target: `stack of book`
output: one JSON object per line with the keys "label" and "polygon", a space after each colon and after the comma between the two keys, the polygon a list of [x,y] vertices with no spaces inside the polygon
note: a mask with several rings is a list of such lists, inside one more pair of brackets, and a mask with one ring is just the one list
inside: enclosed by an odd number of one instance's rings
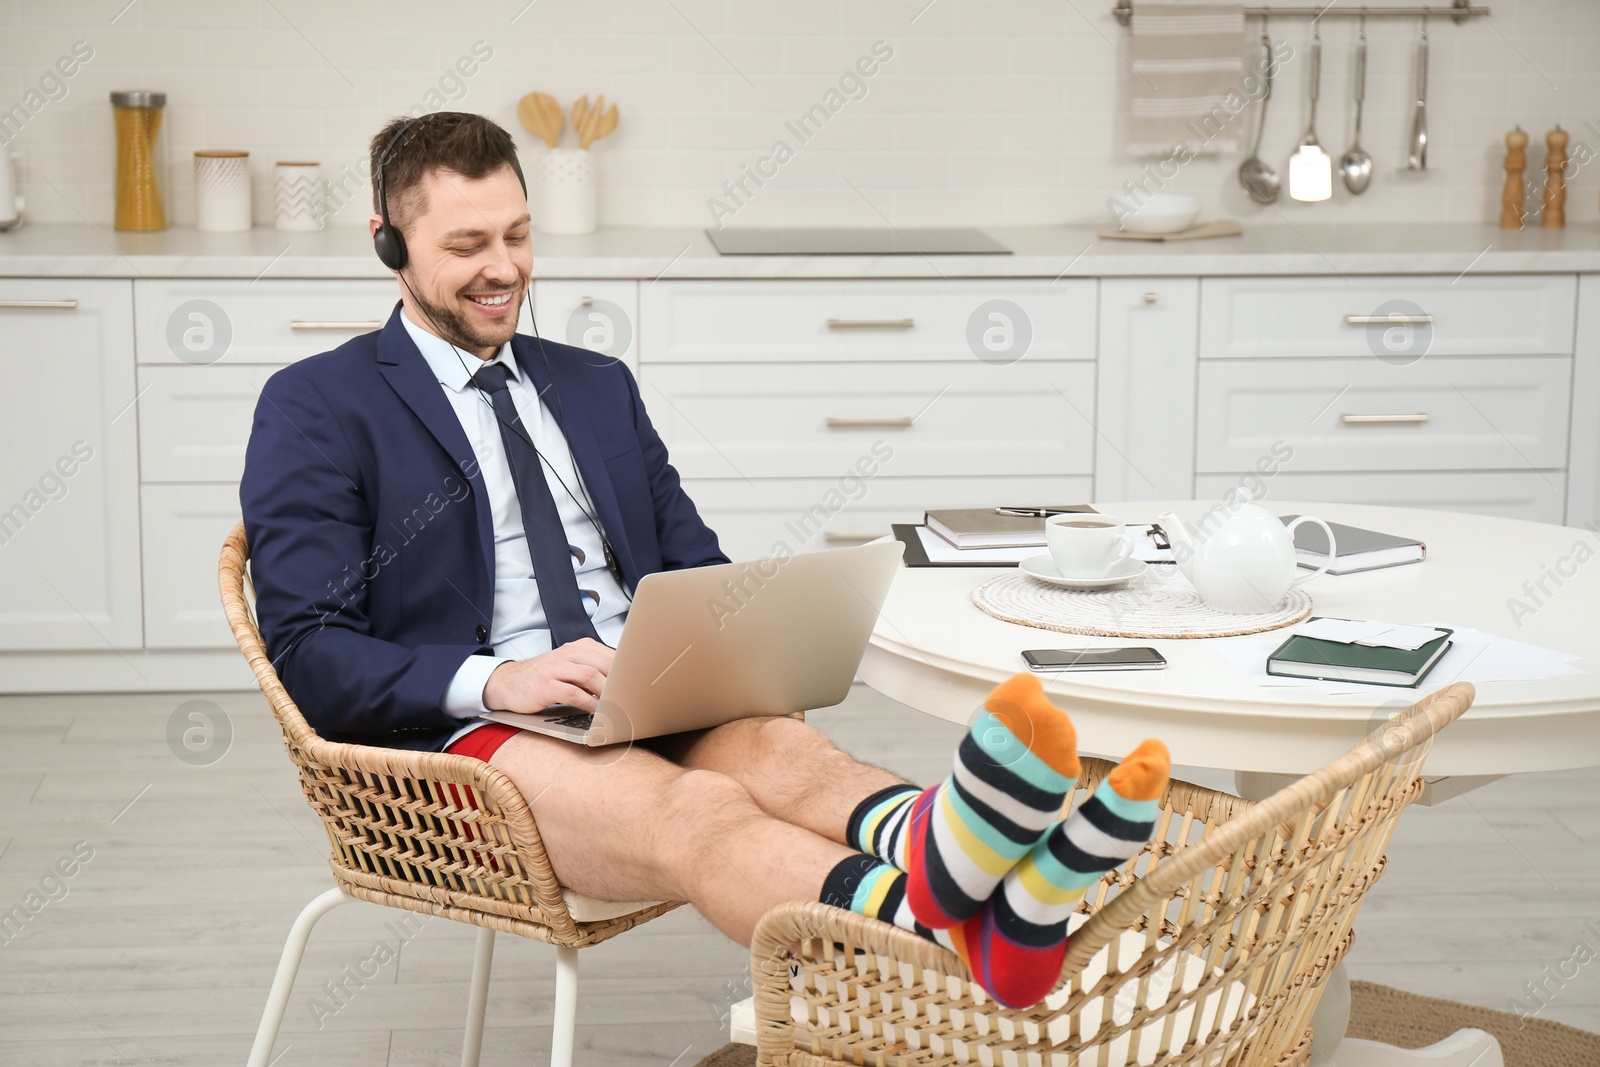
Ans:
{"label": "stack of book", "polygon": [[1051,514],[1095,511],[1089,504],[1027,507],[999,507],[935,509],[926,511],[923,525],[894,525],[894,533],[906,546],[905,561],[912,566],[998,566],[1015,565],[1045,549],[1045,518]]}

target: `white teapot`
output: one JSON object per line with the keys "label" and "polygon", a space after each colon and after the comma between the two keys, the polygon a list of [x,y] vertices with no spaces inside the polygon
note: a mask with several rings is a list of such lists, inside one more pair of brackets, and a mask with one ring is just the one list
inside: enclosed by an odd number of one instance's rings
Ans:
{"label": "white teapot", "polygon": [[[1214,506],[1193,526],[1170,511],[1157,517],[1173,548],[1175,561],[1183,575],[1197,588],[1204,603],[1215,611],[1236,614],[1261,614],[1279,609],[1289,589],[1325,573],[1335,553],[1334,534],[1325,521],[1312,516],[1301,516],[1286,526],[1272,511],[1253,502]],[[1292,530],[1303,522],[1317,523],[1328,535],[1329,555],[1320,568],[1296,577],[1297,565]]]}

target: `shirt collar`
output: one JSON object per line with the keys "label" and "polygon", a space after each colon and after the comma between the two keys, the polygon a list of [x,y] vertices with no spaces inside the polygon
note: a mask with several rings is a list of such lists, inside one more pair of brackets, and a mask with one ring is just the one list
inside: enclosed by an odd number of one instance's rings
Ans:
{"label": "shirt collar", "polygon": [[507,366],[513,380],[521,381],[521,371],[512,355],[509,342],[503,344],[491,360],[485,361],[473,354],[457,350],[448,342],[412,322],[403,306],[401,316],[403,324],[439,382],[446,387],[458,393],[469,387],[471,374],[495,361]]}

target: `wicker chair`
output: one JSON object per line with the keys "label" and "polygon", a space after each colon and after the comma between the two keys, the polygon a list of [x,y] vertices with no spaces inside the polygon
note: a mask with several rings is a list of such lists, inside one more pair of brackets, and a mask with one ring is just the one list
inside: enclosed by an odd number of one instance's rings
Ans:
{"label": "wicker chair", "polygon": [[[1098,1067],[1204,1065],[1299,1067],[1311,1059],[1311,1018],[1330,973],[1352,944],[1352,924],[1363,895],[1384,870],[1386,848],[1402,810],[1423,789],[1419,770],[1436,732],[1464,712],[1475,696],[1472,686],[1461,682],[1427,696],[1332,763],[1258,804],[1177,781],[1169,787],[1151,846],[1093,887],[1074,915],[1075,933],[1055,992],[1030,1010],[1006,1010],[985,995],[957,956],[907,931],[821,904],[783,904],[764,915],[751,942],[758,1063],[767,1067],[880,1064],[942,1065],[967,1063]],[[1082,778],[1066,809],[1089,794],[1112,765],[1086,759]]]}
{"label": "wicker chair", "polygon": [[249,1060],[250,1067],[267,1066],[305,945],[316,922],[333,907],[358,899],[478,926],[462,1064],[471,1067],[478,1063],[495,932],[502,931],[556,945],[557,975],[551,1061],[554,1067],[570,1067],[576,1026],[577,949],[601,942],[679,906],[677,902],[619,903],[590,900],[561,888],[551,870],[531,811],[512,781],[487,763],[467,756],[332,743],[320,738],[307,724],[270,663],[253,617],[253,588],[247,592],[247,545],[242,522],[226,538],[219,564],[219,583],[227,621],[279,724],[306,798],[323,822],[332,847],[330,863],[336,886],[308,903],[291,929]]}

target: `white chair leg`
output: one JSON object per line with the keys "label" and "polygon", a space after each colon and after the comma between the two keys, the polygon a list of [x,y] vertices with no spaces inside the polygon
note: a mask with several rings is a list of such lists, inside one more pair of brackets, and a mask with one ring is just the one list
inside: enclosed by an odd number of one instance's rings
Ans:
{"label": "white chair leg", "polygon": [[551,1057],[551,1067],[571,1067],[574,1052],[577,1008],[578,954],[577,949],[557,946],[557,967]]}
{"label": "white chair leg", "polygon": [[477,933],[464,1041],[461,1062],[463,1067],[478,1067],[482,1044],[487,996],[496,931],[487,927],[479,927]]}
{"label": "white chair leg", "polygon": [[248,1061],[248,1067],[267,1067],[301,960],[312,929],[321,918],[335,907],[356,900],[339,888],[333,888],[321,894],[308,903],[294,922],[284,947],[268,999]]}

